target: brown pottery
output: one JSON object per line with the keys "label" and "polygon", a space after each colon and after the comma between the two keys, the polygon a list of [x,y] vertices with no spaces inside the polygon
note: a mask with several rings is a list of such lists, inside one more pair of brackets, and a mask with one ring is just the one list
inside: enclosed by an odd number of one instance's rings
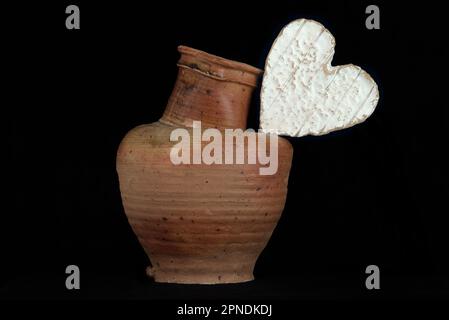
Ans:
{"label": "brown pottery", "polygon": [[[136,127],[126,135],[120,145],[117,156],[117,167],[123,204],[129,222],[153,265],[147,268],[147,273],[158,282],[207,284],[245,282],[253,279],[253,270],[257,259],[269,240],[283,210],[286,198],[289,172],[292,158],[292,148],[288,140],[278,137],[278,169],[274,175],[261,175],[259,168],[265,166],[259,163],[249,164],[246,155],[244,164],[208,164],[204,163],[174,164],[169,155],[178,141],[170,141],[170,136],[174,129],[185,128],[192,138],[190,142],[194,146],[193,129],[194,121],[201,121],[201,131],[214,127],[224,134],[225,129],[245,129],[250,100],[262,71],[249,65],[225,59],[181,45],[178,77],[162,118],[157,122]],[[245,152],[256,152],[257,145],[251,145],[244,139]],[[262,133],[248,133],[260,139]],[[236,138],[232,147],[237,147],[239,143]],[[209,143],[202,141],[201,148]]]}

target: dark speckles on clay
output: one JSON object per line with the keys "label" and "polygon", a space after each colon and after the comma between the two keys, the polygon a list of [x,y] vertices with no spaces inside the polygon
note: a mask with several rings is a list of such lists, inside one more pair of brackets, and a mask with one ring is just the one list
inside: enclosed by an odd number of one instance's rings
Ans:
{"label": "dark speckles on clay", "polygon": [[[281,213],[285,198],[291,149],[284,149],[285,143],[281,143],[279,152],[280,164],[278,172],[273,176],[258,175],[255,165],[242,164],[229,166],[207,165],[203,163],[194,166],[184,165],[174,167],[169,157],[172,144],[169,137],[175,128],[183,128],[193,119],[202,121],[202,128],[217,128],[221,130],[229,128],[246,128],[246,118],[249,105],[250,94],[256,84],[256,76],[246,74],[242,77],[232,69],[250,68],[232,63],[229,68],[224,69],[214,56],[211,61],[201,53],[198,57],[182,52],[181,71],[163,117],[164,121],[146,125],[137,130],[131,131],[121,147],[117,161],[123,203],[129,221],[154,266],[147,272],[157,282],[194,283],[234,283],[251,280],[253,267],[257,257],[266,244]],[[208,70],[219,75],[209,76]],[[245,152],[249,141],[244,143]],[[241,84],[241,80],[250,85]]]}
{"label": "dark speckles on clay", "polygon": [[190,68],[195,69],[199,69],[199,68],[198,64],[194,63],[192,63],[188,65]]}

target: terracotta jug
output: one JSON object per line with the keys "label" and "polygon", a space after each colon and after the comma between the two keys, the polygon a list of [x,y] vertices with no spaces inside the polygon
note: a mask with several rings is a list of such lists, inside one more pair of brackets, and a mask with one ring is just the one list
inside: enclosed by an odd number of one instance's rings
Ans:
{"label": "terracotta jug", "polygon": [[[250,164],[246,155],[244,164],[192,163],[174,164],[170,157],[171,152],[178,141],[170,141],[170,135],[176,129],[183,128],[192,135],[190,142],[194,145],[193,131],[194,121],[201,121],[201,132],[209,128],[216,128],[224,135],[224,129],[246,129],[247,114],[252,93],[257,84],[262,71],[249,65],[229,60],[187,47],[180,46],[179,74],[162,118],[157,122],[139,126],[131,130],[121,142],[117,156],[117,167],[123,204],[129,222],[153,265],[147,268],[147,274],[158,282],[208,284],[245,282],[253,279],[253,270],[257,259],[269,240],[283,210],[286,198],[288,179],[292,157],[292,148],[288,140],[278,137],[278,167],[276,173],[262,176],[259,169],[263,166],[258,159],[256,164]],[[244,139],[245,152],[256,152],[256,147]],[[264,134],[248,133],[259,138]],[[237,138],[233,143],[233,147],[238,147]],[[200,142],[201,146],[206,146],[207,142]]]}

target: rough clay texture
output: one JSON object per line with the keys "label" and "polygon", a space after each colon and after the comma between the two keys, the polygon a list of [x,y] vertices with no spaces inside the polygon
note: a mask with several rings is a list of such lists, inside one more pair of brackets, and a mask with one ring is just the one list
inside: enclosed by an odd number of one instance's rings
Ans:
{"label": "rough clay texture", "polygon": [[[159,282],[204,284],[233,283],[253,280],[253,270],[257,259],[267,244],[283,210],[287,194],[288,179],[293,153],[292,147],[287,139],[278,139],[278,170],[272,175],[260,175],[261,163],[249,164],[246,159],[243,164],[173,164],[170,155],[177,141],[171,141],[170,137],[174,130],[182,128],[189,131],[190,146],[194,146],[192,123],[201,120],[203,128],[219,128],[223,136],[227,128],[245,129],[250,100],[260,71],[252,67],[205,53],[192,48],[178,47],[181,54],[178,77],[162,119],[155,123],[139,126],[130,131],[121,142],[117,155],[117,168],[123,205],[129,222],[153,265],[147,269],[147,274]],[[242,139],[246,154],[257,154],[261,151],[247,139]],[[242,144],[235,139],[232,147],[234,151]],[[209,141],[202,141],[201,151],[208,145]],[[222,74],[223,78],[218,79],[211,71]],[[227,149],[223,147],[221,152],[224,159]],[[265,135],[253,133],[257,139]]]}
{"label": "rough clay texture", "polygon": [[322,135],[337,130],[347,128],[364,121],[371,115],[377,105],[379,94],[377,86],[373,79],[363,70],[356,65],[330,66],[334,54],[335,40],[331,33],[318,22],[304,19],[292,21],[283,29],[275,41],[267,58],[261,92],[260,130],[264,132],[298,137],[308,135]]}

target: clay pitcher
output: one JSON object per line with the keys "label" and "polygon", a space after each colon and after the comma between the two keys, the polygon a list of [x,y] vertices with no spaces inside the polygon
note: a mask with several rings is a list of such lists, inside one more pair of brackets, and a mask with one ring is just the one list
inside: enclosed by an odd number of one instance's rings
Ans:
{"label": "clay pitcher", "polygon": [[[147,274],[159,282],[203,284],[233,283],[253,280],[253,270],[257,259],[269,240],[283,210],[286,198],[288,178],[292,157],[292,147],[288,141],[280,137],[277,141],[277,171],[272,174],[261,174],[260,168],[268,166],[257,158],[256,163],[250,163],[249,154],[257,154],[259,143],[250,143],[250,138],[266,140],[268,155],[273,140],[260,133],[250,132],[242,133],[246,128],[247,114],[252,93],[257,84],[262,71],[249,65],[225,59],[191,48],[180,46],[179,74],[162,118],[157,122],[139,126],[131,130],[121,142],[117,156],[117,167],[123,204],[128,220],[153,265],[147,268]],[[194,161],[195,147],[204,149],[212,139],[197,140],[208,128],[214,128],[225,137],[225,129],[243,129],[233,130],[236,135],[231,144],[234,149],[232,156],[233,163]],[[191,162],[174,163],[172,155],[181,155],[179,134],[175,134],[176,139],[170,138],[176,128],[190,135],[186,143],[193,150],[184,156]],[[225,153],[230,151],[223,142],[222,150],[215,149],[212,155],[225,160]],[[244,146],[244,162],[237,160],[237,148]],[[201,125],[201,130],[195,134],[194,126]]]}

